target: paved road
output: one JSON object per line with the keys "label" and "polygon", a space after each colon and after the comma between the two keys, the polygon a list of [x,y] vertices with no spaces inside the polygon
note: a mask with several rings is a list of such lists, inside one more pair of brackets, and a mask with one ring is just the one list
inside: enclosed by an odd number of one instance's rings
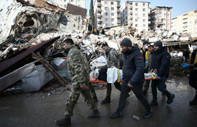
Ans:
{"label": "paved road", "polygon": [[[197,106],[188,106],[189,101],[193,98],[194,94],[194,90],[188,85],[188,81],[187,77],[176,77],[168,80],[167,83],[168,90],[174,93],[176,97],[174,101],[170,106],[166,102],[167,98],[163,96],[158,91],[158,100],[159,104],[157,107],[153,107],[154,111],[153,117],[149,119],[143,119],[142,117],[144,110],[141,104],[130,91],[130,97],[128,98],[124,112],[124,117],[121,119],[115,119],[117,120],[110,119],[110,115],[114,112],[117,106],[120,92],[113,87],[112,98],[111,104],[101,105],[100,102],[104,99],[105,95],[105,90],[96,90],[99,100],[98,107],[102,115],[100,119],[86,119],[87,115],[90,111],[87,105],[83,100],[82,95],[74,110],[74,115],[72,118],[72,126],[75,127],[139,127],[197,127]],[[57,127],[54,121],[57,119],[61,119],[63,116],[65,106],[66,98],[69,92],[65,91],[63,87],[50,91],[44,92],[12,94],[0,95],[0,127]],[[140,117],[139,121],[133,119],[131,115],[136,115]],[[150,89],[147,97],[150,102],[151,100],[151,94]]]}

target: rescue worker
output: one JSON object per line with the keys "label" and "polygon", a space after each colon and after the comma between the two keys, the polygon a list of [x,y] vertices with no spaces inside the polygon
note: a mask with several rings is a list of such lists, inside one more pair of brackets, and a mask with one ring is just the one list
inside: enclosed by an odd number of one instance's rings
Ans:
{"label": "rescue worker", "polygon": [[[102,45],[102,47],[105,52],[107,59],[107,68],[113,67],[120,68],[119,55],[117,51],[113,48],[110,48],[107,43],[106,43]],[[112,102],[111,101],[111,94],[112,88],[111,83],[108,83],[106,87],[107,88],[106,95],[105,99],[100,103],[104,104]],[[120,91],[121,91],[121,87],[120,83],[116,82],[114,84],[116,88]],[[106,70],[107,72],[107,69]]]}
{"label": "rescue worker", "polygon": [[191,86],[195,89],[196,93],[195,94],[194,99],[189,102],[190,105],[197,105],[197,47],[192,53],[190,56],[189,61],[189,65],[191,70],[190,71],[189,82],[190,86]]}
{"label": "rescue worker", "polygon": [[157,88],[164,94],[168,97],[167,102],[167,104],[171,104],[172,103],[175,96],[175,95],[170,93],[170,92],[166,90],[165,85],[165,83],[169,75],[170,64],[170,60],[171,56],[170,55],[167,51],[166,47],[163,47],[161,41],[156,41],[154,44],[154,50],[156,50],[152,53],[151,68],[151,72],[155,72],[157,75],[158,80],[152,80],[152,85],[151,83],[153,99],[151,103],[152,106],[154,106],[158,105],[157,98]]}
{"label": "rescue worker", "polygon": [[119,100],[119,104],[117,109],[116,112],[111,115],[111,118],[114,119],[118,118],[123,117],[123,113],[122,113],[125,106],[125,103],[127,98],[127,94],[132,90],[137,98],[143,105],[145,109],[145,112],[143,116],[145,118],[150,118],[152,115],[152,109],[149,104],[147,100],[143,94],[142,90],[144,78],[144,61],[143,56],[138,48],[132,46],[132,43],[130,39],[126,38],[125,38],[121,41],[120,45],[122,49],[123,55],[123,81],[121,89],[121,92]]}
{"label": "rescue worker", "polygon": [[[151,61],[152,57],[152,54],[154,47],[153,45],[149,45],[148,50],[149,54],[148,52],[148,58],[147,63],[145,67],[145,72],[149,72],[150,70]],[[149,87],[150,81],[151,80],[146,80],[143,85],[143,91],[144,95],[146,95]]]}
{"label": "rescue worker", "polygon": [[90,96],[89,81],[89,73],[86,69],[86,66],[80,51],[79,50],[74,44],[73,40],[71,39],[66,39],[64,42],[64,46],[65,50],[68,54],[67,59],[67,67],[69,71],[69,76],[70,74],[72,85],[72,90],[66,102],[65,115],[64,113],[65,117],[63,119],[59,120],[56,121],[56,124],[59,125],[63,126],[67,126],[71,125],[71,117],[73,114],[73,110],[76,103],[79,98],[80,94],[81,93],[85,99],[85,100],[90,107],[92,111],[92,113],[87,117],[90,118],[96,118],[100,117],[100,114],[98,110],[97,111],[97,106],[94,101],[91,95]]}

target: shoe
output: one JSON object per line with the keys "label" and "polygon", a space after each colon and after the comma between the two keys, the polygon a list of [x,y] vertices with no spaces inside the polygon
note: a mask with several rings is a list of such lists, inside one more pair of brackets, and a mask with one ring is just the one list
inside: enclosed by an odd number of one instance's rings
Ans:
{"label": "shoe", "polygon": [[97,103],[98,101],[98,99],[96,98],[94,98],[94,102]]}
{"label": "shoe", "polygon": [[101,103],[102,104],[106,104],[111,102],[110,99],[110,97],[106,97]]}
{"label": "shoe", "polygon": [[143,93],[146,97],[147,93],[147,90],[143,90]]}
{"label": "shoe", "polygon": [[57,120],[55,121],[56,125],[63,126],[70,126],[71,124],[71,118],[69,116],[65,116],[63,119],[59,120]]}
{"label": "shoe", "polygon": [[152,100],[150,104],[152,106],[158,106],[158,104],[157,100]]}
{"label": "shoe", "polygon": [[197,96],[196,94],[193,100],[188,103],[191,105],[197,105]]}
{"label": "shoe", "polygon": [[101,116],[100,117],[100,112],[98,110],[94,110],[94,112],[93,110],[91,114],[89,114],[87,118],[91,118],[89,119],[94,118],[100,118]]}
{"label": "shoe", "polygon": [[175,96],[174,94],[171,94],[171,97],[168,98],[167,103],[167,104],[171,104],[172,103]]}
{"label": "shoe", "polygon": [[152,108],[151,108],[147,110],[146,109],[144,114],[143,117],[145,119],[147,119],[151,117],[153,113],[153,112]]}
{"label": "shoe", "polygon": [[123,113],[118,111],[117,111],[111,115],[111,119],[123,118],[121,117],[123,117]]}
{"label": "shoe", "polygon": [[188,103],[191,105],[197,105],[197,101],[195,100],[193,100]]}
{"label": "shoe", "polygon": [[127,98],[130,96],[129,93],[128,93],[126,97]]}

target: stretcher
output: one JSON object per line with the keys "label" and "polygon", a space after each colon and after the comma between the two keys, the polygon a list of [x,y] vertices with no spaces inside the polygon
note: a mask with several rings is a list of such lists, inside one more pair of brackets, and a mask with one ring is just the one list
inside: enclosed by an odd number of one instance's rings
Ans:
{"label": "stretcher", "polygon": [[[93,83],[107,83],[107,81],[97,80],[94,78],[90,78],[90,81],[88,82]],[[152,78],[154,77],[150,78],[146,78],[143,80],[155,80],[159,78],[156,77]],[[119,81],[122,82],[122,80]]]}

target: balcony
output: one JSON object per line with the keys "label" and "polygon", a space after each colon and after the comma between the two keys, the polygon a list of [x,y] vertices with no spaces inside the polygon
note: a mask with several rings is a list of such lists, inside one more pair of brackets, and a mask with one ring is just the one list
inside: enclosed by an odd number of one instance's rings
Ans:
{"label": "balcony", "polygon": [[101,2],[101,0],[97,0],[97,2]]}
{"label": "balcony", "polygon": [[128,19],[133,20],[133,17],[132,16]]}
{"label": "balcony", "polygon": [[97,10],[98,13],[101,13],[101,9],[99,7]]}
{"label": "balcony", "polygon": [[98,21],[98,24],[102,24],[102,21]]}
{"label": "balcony", "polygon": [[97,7],[100,8],[101,8],[101,3],[97,3]]}
{"label": "balcony", "polygon": [[101,19],[102,17],[103,16],[99,13],[97,16],[97,18]]}
{"label": "balcony", "polygon": [[131,6],[128,8],[131,10],[134,8]]}
{"label": "balcony", "polygon": [[133,12],[130,12],[131,17],[133,14]]}
{"label": "balcony", "polygon": [[117,18],[120,19],[121,17],[121,15],[118,15]]}

